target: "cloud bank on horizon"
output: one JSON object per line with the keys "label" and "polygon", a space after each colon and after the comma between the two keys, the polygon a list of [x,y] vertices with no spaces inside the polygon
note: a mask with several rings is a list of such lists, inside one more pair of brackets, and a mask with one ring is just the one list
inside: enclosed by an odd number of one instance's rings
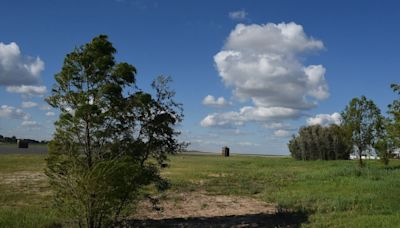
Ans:
{"label": "cloud bank on horizon", "polygon": [[[217,112],[208,115],[199,123],[203,127],[233,127],[242,126],[248,123],[255,123],[266,126],[273,126],[275,137],[286,137],[291,135],[287,125],[281,122],[305,116],[305,112],[316,107],[319,102],[329,97],[329,91],[325,76],[326,68],[320,64],[310,65],[305,65],[303,60],[309,54],[318,52],[324,49],[324,45],[322,41],[307,35],[301,25],[291,22],[276,24],[272,23],[262,24],[238,24],[230,33],[223,48],[214,57],[216,68],[225,86],[232,89],[233,96],[240,102],[251,102],[251,105],[244,106],[237,111]],[[308,124],[331,122],[336,122],[336,115],[331,118],[324,116],[318,116],[308,121]]]}

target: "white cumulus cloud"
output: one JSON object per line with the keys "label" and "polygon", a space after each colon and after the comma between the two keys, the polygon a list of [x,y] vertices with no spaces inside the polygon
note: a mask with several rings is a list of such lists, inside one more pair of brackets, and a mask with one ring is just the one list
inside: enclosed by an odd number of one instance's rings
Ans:
{"label": "white cumulus cloud", "polygon": [[26,120],[22,122],[21,125],[22,126],[31,128],[35,128],[40,127],[40,124],[38,122],[30,120]]}
{"label": "white cumulus cloud", "polygon": [[273,134],[275,135],[273,136],[280,137],[286,137],[290,136],[291,132],[286,130],[280,129],[279,130],[275,130]]}
{"label": "white cumulus cloud", "polygon": [[225,107],[229,105],[229,103],[224,97],[220,97],[216,98],[215,97],[211,95],[207,95],[202,101],[203,105],[215,107]]}
{"label": "white cumulus cloud", "polygon": [[270,129],[292,129],[292,128],[289,124],[278,122],[271,122],[273,123],[268,123],[264,125],[265,128]]}
{"label": "white cumulus cloud", "polygon": [[20,86],[9,86],[6,88],[7,92],[13,93],[17,93],[25,95],[34,96],[39,96],[44,95],[47,91],[47,90],[46,86],[42,86],[26,85],[22,85]]}
{"label": "white cumulus cloud", "polygon": [[38,108],[41,110],[51,110],[51,107],[48,105],[42,105]]}
{"label": "white cumulus cloud", "polygon": [[308,126],[309,125],[316,125],[327,126],[331,124],[335,124],[338,125],[341,123],[342,119],[341,115],[338,113],[336,112],[332,114],[318,114],[314,117],[311,117],[306,120]]}
{"label": "white cumulus cloud", "polygon": [[0,85],[8,86],[23,85],[32,85],[40,83],[40,75],[44,68],[44,62],[38,57],[34,58],[29,56],[23,56],[18,45],[13,42],[7,44],[0,42]]}
{"label": "white cumulus cloud", "polygon": [[241,108],[239,112],[233,112],[235,111],[220,113],[215,113],[207,115],[200,123],[202,127],[215,127],[213,126],[225,127],[240,126],[247,122],[263,122],[279,120],[284,119],[293,119],[301,116],[301,112],[299,110],[281,107],[258,107],[246,106]]}
{"label": "white cumulus cloud", "polygon": [[48,112],[44,115],[51,117],[49,116],[55,116],[55,113],[53,112]]}
{"label": "white cumulus cloud", "polygon": [[248,14],[245,10],[241,10],[237,11],[229,12],[229,18],[230,18],[234,20],[242,20],[246,19],[246,18]]}
{"label": "white cumulus cloud", "polygon": [[264,24],[254,24],[250,25],[238,24],[228,37],[223,49],[214,56],[215,65],[222,80],[226,86],[233,89],[234,95],[242,101],[251,101],[253,106],[244,107],[238,112],[229,112],[209,115],[202,120],[202,126],[226,126],[230,122],[234,124],[250,121],[269,121],[299,118],[304,112],[317,106],[318,102],[329,96],[328,86],[325,79],[325,68],[321,65],[304,65],[303,61],[308,53],[322,50],[324,46],[322,42],[307,35],[301,25],[292,22],[276,24],[272,23]]}
{"label": "white cumulus cloud", "polygon": [[240,121],[240,116],[235,112],[227,112],[223,113],[215,113],[207,115],[199,124],[203,127],[231,127],[234,125],[243,125],[243,121]]}
{"label": "white cumulus cloud", "polygon": [[24,108],[32,108],[37,106],[39,105],[35,102],[28,101],[26,102],[22,102],[21,107]]}
{"label": "white cumulus cloud", "polygon": [[31,118],[30,114],[26,113],[21,109],[6,105],[2,105],[1,107],[0,105],[0,118],[20,119],[23,120],[30,120]]}
{"label": "white cumulus cloud", "polygon": [[300,60],[299,55],[303,55],[309,51],[315,51],[323,49],[323,42],[309,38],[304,32],[302,26],[294,23],[287,23],[276,24],[270,23],[263,25],[247,25],[239,24],[230,34],[225,45],[224,49],[214,56],[214,58],[219,74],[226,85],[232,87],[235,93],[239,98],[246,99],[251,99],[257,106],[281,106],[299,109],[306,109],[316,106],[312,99],[320,100],[328,97],[328,91],[324,76],[325,68],[321,65],[316,65],[304,66]]}

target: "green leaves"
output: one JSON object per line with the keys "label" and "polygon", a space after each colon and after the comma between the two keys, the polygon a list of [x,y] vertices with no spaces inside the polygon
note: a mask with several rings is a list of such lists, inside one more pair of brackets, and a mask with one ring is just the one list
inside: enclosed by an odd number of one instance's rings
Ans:
{"label": "green leaves", "polygon": [[131,65],[127,63],[121,63],[117,65],[116,65],[114,69],[112,74],[113,80],[114,80],[119,84],[131,84],[135,83],[135,80],[136,68]]}

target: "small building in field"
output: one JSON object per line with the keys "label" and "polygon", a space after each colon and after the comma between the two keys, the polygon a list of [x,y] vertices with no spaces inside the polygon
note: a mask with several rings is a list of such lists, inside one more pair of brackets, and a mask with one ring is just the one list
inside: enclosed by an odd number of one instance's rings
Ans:
{"label": "small building in field", "polygon": [[231,156],[230,155],[230,151],[229,147],[226,146],[222,148],[222,156],[227,157]]}
{"label": "small building in field", "polygon": [[[361,159],[366,160],[378,160],[381,158],[376,154],[375,150],[374,153],[368,154],[370,153],[364,153],[363,151],[361,158]],[[349,160],[357,160],[359,159],[359,155],[356,153],[352,153],[349,158],[351,159]]]}
{"label": "small building in field", "polygon": [[18,148],[28,148],[29,145],[27,141],[23,140],[17,140],[17,144]]}

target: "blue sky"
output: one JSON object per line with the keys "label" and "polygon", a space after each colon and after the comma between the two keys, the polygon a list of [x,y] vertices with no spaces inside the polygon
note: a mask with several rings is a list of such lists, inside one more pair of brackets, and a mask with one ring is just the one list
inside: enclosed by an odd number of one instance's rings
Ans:
{"label": "blue sky", "polygon": [[395,97],[388,86],[392,83],[398,83],[400,56],[400,30],[398,24],[400,20],[400,5],[394,1],[200,1],[105,0],[96,1],[1,1],[0,33],[0,134],[9,136],[14,135],[21,138],[50,139],[54,128],[52,124],[58,117],[57,110],[48,109],[43,99],[49,92],[54,81],[53,76],[60,70],[64,57],[75,47],[90,41],[96,35],[107,34],[117,50],[117,59],[135,65],[138,70],[138,85],[147,91],[151,82],[158,75],[171,75],[174,81],[172,86],[177,92],[176,100],[184,104],[185,119],[180,127],[183,140],[191,142],[190,148],[205,151],[219,151],[222,146],[230,146],[233,152],[272,154],[288,154],[286,143],[299,126],[317,123],[326,124],[339,121],[337,113],[342,111],[351,98],[364,95],[374,100],[383,112]]}

